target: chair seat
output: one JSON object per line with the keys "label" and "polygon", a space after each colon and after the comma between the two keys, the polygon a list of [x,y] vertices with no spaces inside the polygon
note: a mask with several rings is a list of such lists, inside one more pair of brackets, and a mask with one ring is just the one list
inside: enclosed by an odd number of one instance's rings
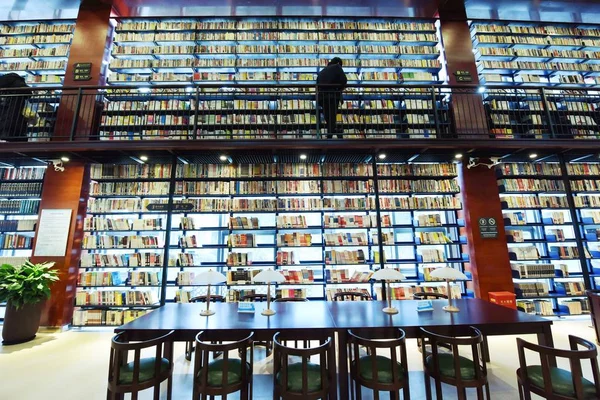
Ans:
{"label": "chair seat", "polygon": [[[208,386],[217,387],[222,387],[223,373],[225,365],[225,359],[220,359],[210,362],[208,365]],[[242,363],[240,359],[227,359],[228,368],[226,382],[227,386],[242,382]],[[246,362],[247,374],[250,375],[250,365]],[[197,378],[201,377],[204,369],[200,369],[198,373]]]}
{"label": "chair seat", "polygon": [[[377,370],[377,383],[393,383],[392,364],[392,359],[382,356],[375,356],[375,366]],[[364,356],[360,358],[360,369],[359,373],[362,378],[366,380],[373,380],[373,371],[372,356]],[[403,367],[398,361],[396,364],[396,373],[401,380],[404,371]]]}
{"label": "chair seat", "polygon": [[[438,362],[440,374],[445,377],[453,378],[457,377],[454,366],[454,358],[453,354],[438,353]],[[459,356],[459,362],[461,378],[464,380],[472,380],[476,379],[475,372],[475,366],[472,360],[461,356]],[[426,357],[426,365],[432,372],[434,366],[432,354]]]}
{"label": "chair seat", "polygon": [[[302,392],[302,381],[303,377],[302,368],[302,363],[297,363],[289,364],[287,372],[288,374],[288,385],[287,390],[293,392]],[[321,372],[321,368],[319,364],[307,363],[308,391],[310,392],[317,391],[322,389]],[[281,373],[277,373],[277,384],[281,384]]]}
{"label": "chair seat", "polygon": [[[576,397],[575,390],[572,379],[572,375],[570,371],[554,367],[550,367],[550,374],[553,392],[560,395],[570,397]],[[530,384],[543,390],[544,384],[543,374],[541,365],[527,366],[527,374]],[[594,384],[585,378],[582,378],[582,383],[585,400],[599,399],[599,397],[596,393],[596,389]],[[520,376],[521,368],[516,372]]]}
{"label": "chair seat", "polygon": [[[146,358],[140,359],[139,368],[140,368],[139,375],[139,382],[143,382],[154,378],[155,374],[155,357]],[[126,385],[133,383],[134,373],[134,362],[129,362],[129,363],[120,367],[119,372],[119,379],[118,383]],[[164,372],[168,370],[170,366],[169,360],[163,357],[160,362],[160,373]]]}

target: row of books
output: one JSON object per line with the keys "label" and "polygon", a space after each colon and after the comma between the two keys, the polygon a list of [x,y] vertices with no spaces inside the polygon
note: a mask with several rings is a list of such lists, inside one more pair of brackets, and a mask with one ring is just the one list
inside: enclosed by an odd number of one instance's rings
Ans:
{"label": "row of books", "polygon": [[31,249],[33,242],[33,237],[25,236],[18,234],[12,234],[0,233],[0,249]]}
{"label": "row of books", "polygon": [[38,200],[0,200],[0,214],[36,214],[38,213],[40,201]]}
{"label": "row of books", "polygon": [[161,230],[163,226],[163,218],[133,219],[114,218],[94,217],[86,217],[84,220],[84,230],[89,231],[138,231]]}
{"label": "row of books", "polygon": [[163,267],[163,254],[161,253],[140,252],[141,253],[98,254],[100,253],[85,253],[81,255],[80,264],[80,268],[121,267]]}
{"label": "row of books", "polygon": [[511,263],[511,269],[513,273],[513,277],[518,279],[537,278],[554,278],[559,274],[563,277],[568,277],[569,273],[568,266],[564,264],[557,265],[551,264],[531,264]]}
{"label": "row of books", "polygon": [[364,264],[366,261],[365,255],[363,249],[351,251],[325,250],[325,264]]}
{"label": "row of books", "polygon": [[474,23],[470,26],[477,32],[496,33],[512,33],[523,34],[546,35],[551,36],[555,35],[566,36],[600,36],[600,31],[596,28],[590,27],[570,26],[534,25],[515,25],[511,23],[510,25]]}
{"label": "row of books", "polygon": [[42,188],[42,183],[0,183],[0,196],[5,197],[31,197],[40,196]]}
{"label": "row of books", "polygon": [[121,272],[79,272],[78,276],[77,285],[86,287],[97,286],[119,286],[125,284],[132,286],[157,286],[161,284],[160,272],[151,272],[129,271],[125,280]]}
{"label": "row of books", "polygon": [[110,179],[170,179],[172,164],[128,164],[124,165],[102,164],[91,164],[90,169],[91,178],[95,180]]}
{"label": "row of books", "polygon": [[567,200],[565,196],[539,195],[513,196],[501,196],[502,201],[506,203],[509,208],[549,208],[568,208]]}
{"label": "row of books", "polygon": [[148,306],[156,304],[158,300],[155,291],[151,290],[133,290],[91,290],[87,291],[81,290],[76,291],[75,302],[76,306],[92,306],[96,305],[101,306]]}
{"label": "row of books", "polygon": [[26,71],[61,70],[61,71],[66,69],[66,61],[21,61],[23,62],[0,63],[0,71]]}
{"label": "row of books", "polygon": [[351,272],[347,269],[334,269],[325,269],[325,278],[327,283],[364,283],[369,282],[374,271],[368,270],[363,271],[359,270],[355,270],[354,272]]}
{"label": "row of books", "polygon": [[133,195],[131,194],[140,195],[169,195],[169,182],[96,182],[92,181],[90,185],[90,196],[109,195]]}
{"label": "row of books", "polygon": [[20,219],[18,220],[0,220],[0,232],[29,231],[34,231],[38,220],[30,220]]}
{"label": "row of books", "polygon": [[308,233],[299,233],[293,232],[295,233],[289,233],[281,234],[277,236],[277,246],[283,247],[288,246],[293,247],[297,246],[302,247],[308,247],[312,245],[312,234]]}
{"label": "row of books", "polygon": [[517,308],[529,314],[533,314],[545,316],[551,316],[555,315],[553,303],[549,300],[517,300]]}
{"label": "row of books", "polygon": [[362,246],[370,245],[368,239],[365,233],[361,232],[356,233],[325,233],[323,236],[326,246],[344,246],[346,245],[351,246],[353,245]]}
{"label": "row of books", "polygon": [[82,248],[85,249],[129,249],[127,248],[136,249],[149,249],[162,247],[161,241],[158,237],[154,236],[129,235],[123,236],[98,235],[85,235],[83,239]]}
{"label": "row of books", "polygon": [[600,180],[575,180],[570,182],[571,186],[571,189],[575,191],[600,191]]}
{"label": "row of books", "polygon": [[600,175],[600,164],[594,163],[566,163],[568,175]]}
{"label": "row of books", "polygon": [[119,326],[132,321],[152,311],[150,310],[91,310],[75,309],[73,314],[72,325],[75,326]]}
{"label": "row of books", "polygon": [[508,191],[565,191],[564,183],[560,180],[538,179],[528,179],[520,178],[516,179],[501,179],[497,182]]}
{"label": "row of books", "polygon": [[20,168],[0,168],[0,181],[13,180],[40,180],[44,179],[46,168],[22,167]]}
{"label": "row of books", "polygon": [[584,64],[570,63],[548,62],[518,61],[492,61],[484,60],[479,63],[484,70],[489,69],[525,70],[561,71],[585,72],[596,71],[600,71],[600,66],[596,66],[596,64],[590,64],[586,63]]}
{"label": "row of books", "polygon": [[379,180],[379,189],[381,193],[391,193],[395,192],[402,193],[418,192],[455,193],[460,191],[458,184],[455,180]]}
{"label": "row of books", "polygon": [[518,282],[520,283],[515,282],[514,285],[516,297],[530,297],[549,296],[549,286],[547,282],[534,282],[528,283]]}
{"label": "row of books", "polygon": [[[259,221],[257,217],[230,217],[229,224],[230,229],[260,229]],[[191,229],[193,229],[195,225],[191,224]],[[280,226],[279,219],[277,225],[279,228]],[[193,220],[194,219],[187,219],[193,221]],[[190,227],[187,228],[190,229]]]}
{"label": "row of books", "polygon": [[231,252],[227,254],[227,260],[226,262],[228,266],[243,266],[250,265],[252,264],[251,255],[250,253]]}

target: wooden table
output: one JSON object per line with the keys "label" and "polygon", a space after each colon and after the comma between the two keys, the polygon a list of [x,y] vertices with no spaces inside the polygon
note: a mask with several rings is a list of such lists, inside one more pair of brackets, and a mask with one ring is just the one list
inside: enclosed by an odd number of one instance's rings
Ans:
{"label": "wooden table", "polygon": [[209,317],[203,317],[198,314],[205,304],[168,304],[123,326],[116,328],[114,332],[126,332],[131,340],[144,340],[172,330],[176,341],[194,340],[196,334],[202,330],[223,331],[223,340],[227,339],[227,330],[254,330],[256,340],[270,340],[276,331],[284,331],[297,334],[302,338],[311,339],[326,333],[338,332],[339,395],[341,399],[349,399],[348,367],[346,342],[348,329],[366,328],[381,329],[392,327],[402,328],[410,339],[418,337],[420,327],[430,328],[436,332],[447,334],[461,334],[467,332],[469,326],[475,326],[487,335],[537,334],[539,344],[553,346],[551,327],[552,321],[520,312],[477,299],[461,299],[454,302],[461,310],[457,313],[447,313],[441,308],[448,303],[444,300],[433,300],[434,310],[420,313],[416,311],[416,300],[393,301],[393,305],[399,309],[399,313],[391,316],[383,313],[384,302],[375,301],[341,302],[312,301],[308,302],[272,303],[271,307],[278,313],[270,317],[261,316],[260,311],[266,307],[266,303],[255,303],[256,314],[242,314],[237,312],[237,303],[215,303],[210,305],[217,313]]}

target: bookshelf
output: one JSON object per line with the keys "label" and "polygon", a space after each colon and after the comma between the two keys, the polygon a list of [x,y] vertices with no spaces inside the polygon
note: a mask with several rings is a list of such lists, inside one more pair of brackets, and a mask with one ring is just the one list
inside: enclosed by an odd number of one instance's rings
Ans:
{"label": "bookshelf", "polygon": [[[0,264],[22,265],[31,255],[38,214],[43,182],[46,167],[20,167],[16,168],[0,167]],[[5,304],[0,304],[0,319],[4,319]]]}
{"label": "bookshelf", "polygon": [[[33,21],[21,22],[0,22],[0,74],[16,73],[24,77],[29,86],[38,88],[62,86],[63,82],[75,25],[73,20],[55,20],[51,22],[37,22]],[[55,119],[61,92],[55,91],[46,91],[47,97],[38,96],[35,102],[28,102],[26,112],[27,116],[32,117],[27,130],[27,134],[31,141],[48,141]]]}
{"label": "bookshelf", "polygon": [[[172,301],[187,302],[193,297],[206,294],[206,286],[197,284],[193,279],[204,270],[215,269],[227,275],[227,281],[214,287],[214,292],[234,301],[248,293],[264,293],[267,286],[252,284],[252,276],[263,268],[273,268],[285,275],[286,282],[272,286],[273,297],[330,298],[337,290],[362,290],[377,298],[380,289],[370,278],[373,271],[384,266],[400,268],[409,279],[399,285],[409,291],[444,291],[446,286],[428,279],[430,268],[446,265],[468,270],[468,260],[461,248],[467,243],[459,233],[464,224],[458,217],[461,208],[454,164],[377,164],[368,156],[349,157],[353,162],[328,161],[320,156],[311,156],[304,162],[298,162],[297,157],[274,158],[269,162],[248,164],[210,161],[152,165],[94,165],[84,245],[81,274],[100,273],[81,277],[79,292],[88,294],[95,291],[118,290],[122,293],[139,289],[156,290],[157,305]],[[103,307],[77,307],[77,322],[93,320],[100,324],[115,324],[137,315],[115,316],[124,309],[139,310],[139,315],[152,306]],[[134,234],[155,245],[151,252],[159,252],[152,266],[136,267],[130,262],[148,249],[108,248],[134,242]],[[132,284],[132,272],[156,272],[157,288]],[[110,280],[119,272],[117,288],[96,288],[89,282]],[[455,297],[468,294],[464,283],[453,289]],[[87,244],[102,245],[101,249],[87,249]],[[119,265],[109,267],[105,260]],[[432,259],[434,252],[440,259]]]}
{"label": "bookshelf", "polygon": [[498,183],[500,191],[510,259],[518,307],[524,311],[546,316],[555,315],[573,315],[590,312],[584,292],[588,286],[587,279],[587,271],[583,271],[578,247],[576,230],[580,229],[579,222],[573,220],[568,198],[569,193],[565,187],[561,165],[557,162],[540,162],[538,163],[504,163],[497,167]]}

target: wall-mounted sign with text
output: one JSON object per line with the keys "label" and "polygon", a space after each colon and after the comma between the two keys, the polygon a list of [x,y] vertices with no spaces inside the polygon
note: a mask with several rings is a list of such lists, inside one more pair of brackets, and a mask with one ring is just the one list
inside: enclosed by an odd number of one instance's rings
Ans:
{"label": "wall-mounted sign with text", "polygon": [[74,65],[74,81],[86,81],[91,80],[91,73],[92,63],[77,63],[75,64]]}
{"label": "wall-mounted sign with text", "polygon": [[473,80],[472,76],[470,72],[466,70],[457,70],[454,74],[457,82],[472,82]]}

